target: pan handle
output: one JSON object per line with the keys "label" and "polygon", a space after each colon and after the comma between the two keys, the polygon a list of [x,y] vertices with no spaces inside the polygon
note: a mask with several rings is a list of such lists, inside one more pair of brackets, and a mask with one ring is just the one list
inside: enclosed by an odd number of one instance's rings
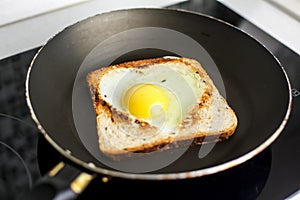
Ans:
{"label": "pan handle", "polygon": [[22,195],[22,200],[41,200],[39,199],[48,200],[67,200],[76,199],[78,195],[80,195],[93,179],[95,176],[82,171],[79,169],[65,162],[62,161],[53,168],[39,180],[37,182],[32,189],[27,192],[23,197]]}

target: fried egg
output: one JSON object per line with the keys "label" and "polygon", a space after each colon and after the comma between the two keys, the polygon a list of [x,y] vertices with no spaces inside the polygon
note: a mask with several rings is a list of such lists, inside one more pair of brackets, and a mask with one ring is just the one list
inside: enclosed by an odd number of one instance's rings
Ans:
{"label": "fried egg", "polygon": [[116,113],[122,113],[123,117],[132,119],[128,123],[135,121],[144,122],[157,129],[161,133],[168,134],[172,133],[175,128],[179,126],[183,126],[183,121],[189,113],[197,104],[204,90],[205,84],[200,82],[198,72],[179,63],[173,62],[168,63],[164,62],[137,66],[113,66],[104,72],[99,84],[100,92],[104,101],[110,105],[111,109],[116,111]]}

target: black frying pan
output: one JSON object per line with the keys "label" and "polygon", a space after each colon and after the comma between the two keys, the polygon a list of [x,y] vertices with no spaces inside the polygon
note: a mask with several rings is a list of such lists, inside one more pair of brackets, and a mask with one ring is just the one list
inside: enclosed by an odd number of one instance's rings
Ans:
{"label": "black frying pan", "polygon": [[[287,75],[276,58],[259,42],[246,33],[218,19],[192,12],[164,9],[141,9],[135,9],[115,11],[94,16],[79,22],[65,29],[56,35],[45,44],[34,58],[28,72],[26,87],[27,100],[32,116],[40,130],[50,144],[65,157],[68,163],[60,164],[48,174],[52,178],[59,175],[61,168],[74,164],[80,171],[80,178],[68,179],[74,192],[79,194],[95,175],[133,179],[145,179],[158,180],[192,178],[212,174],[233,167],[250,159],[265,149],[279,136],[287,122],[291,107],[291,90]],[[97,142],[95,116],[85,77],[88,72],[101,66],[106,66],[110,64],[139,59],[166,56],[178,56],[191,57],[199,60],[211,75],[220,91],[226,98],[228,102],[236,112],[239,122],[236,132],[227,140],[208,147],[209,151],[205,155],[199,156],[202,146],[193,146],[182,152],[181,156],[154,170],[134,171],[144,166],[138,167],[131,171],[131,167],[136,166],[148,159],[152,162],[165,160],[177,150],[172,150],[157,154],[127,161],[122,161],[125,167],[121,169],[103,158],[97,147]]]}

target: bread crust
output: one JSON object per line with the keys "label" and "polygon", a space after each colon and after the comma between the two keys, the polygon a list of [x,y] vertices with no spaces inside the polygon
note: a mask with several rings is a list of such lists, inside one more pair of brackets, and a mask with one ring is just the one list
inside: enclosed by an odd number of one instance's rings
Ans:
{"label": "bread crust", "polygon": [[[199,62],[193,59],[185,58],[155,58],[151,59],[147,59],[127,62],[119,64],[101,68],[91,72],[87,75],[87,79],[93,104],[95,110],[97,126],[97,130],[99,141],[99,149],[105,154],[113,158],[119,158],[130,153],[144,153],[180,147],[188,145],[201,145],[206,143],[219,142],[228,139],[235,131],[238,124],[238,120],[235,112],[228,104],[228,103],[220,94],[213,82]],[[140,145],[131,146],[121,149],[114,149],[108,144],[109,136],[114,137],[113,134],[118,134],[118,133],[111,131],[111,127],[117,127],[116,130],[137,130],[138,134],[151,136],[153,133],[157,133],[157,128],[144,121],[133,118],[112,107],[112,105],[104,99],[99,88],[99,83],[105,74],[112,70],[120,68],[132,68],[141,69],[160,64],[165,64],[168,63],[179,63],[191,68],[193,72],[199,76],[205,85],[205,89],[201,96],[197,105],[191,112],[190,115],[181,122],[174,132],[168,136],[164,136],[148,143],[144,143]],[[207,128],[208,131],[201,130],[200,126],[209,126],[209,121],[213,120],[212,109],[217,103],[219,107],[213,109],[220,109],[227,115],[222,118],[224,120],[231,119],[222,129]],[[205,124],[196,124],[201,120],[205,120]],[[193,133],[187,133],[190,129],[194,130]]]}

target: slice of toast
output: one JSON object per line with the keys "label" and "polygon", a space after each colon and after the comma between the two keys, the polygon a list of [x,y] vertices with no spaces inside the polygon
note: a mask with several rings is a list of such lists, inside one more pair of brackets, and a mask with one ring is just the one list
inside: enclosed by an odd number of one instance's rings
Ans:
{"label": "slice of toast", "polygon": [[[135,152],[149,152],[163,149],[174,148],[192,144],[201,144],[221,141],[229,138],[235,132],[238,123],[238,119],[234,111],[225,99],[219,92],[212,80],[198,61],[188,58],[177,58],[165,57],[163,58],[157,58],[140,60],[122,63],[101,68],[91,72],[87,75],[87,79],[96,115],[97,129],[99,148],[104,154],[115,156]],[[149,72],[154,71],[155,67],[159,67],[162,71],[165,67],[182,70],[188,69],[193,75],[200,89],[195,92],[196,101],[185,112],[181,120],[170,132],[161,132],[157,127],[142,119],[138,119],[125,111],[114,106],[114,102],[108,98],[107,92],[114,89],[105,89],[109,87],[108,82],[114,73],[118,71],[136,70],[133,72],[142,76]],[[169,74],[165,74],[165,78],[161,82],[167,80]],[[133,76],[130,83],[134,82],[133,78],[137,76]],[[117,83],[112,81],[112,85]],[[117,88],[117,85],[111,88]]]}

